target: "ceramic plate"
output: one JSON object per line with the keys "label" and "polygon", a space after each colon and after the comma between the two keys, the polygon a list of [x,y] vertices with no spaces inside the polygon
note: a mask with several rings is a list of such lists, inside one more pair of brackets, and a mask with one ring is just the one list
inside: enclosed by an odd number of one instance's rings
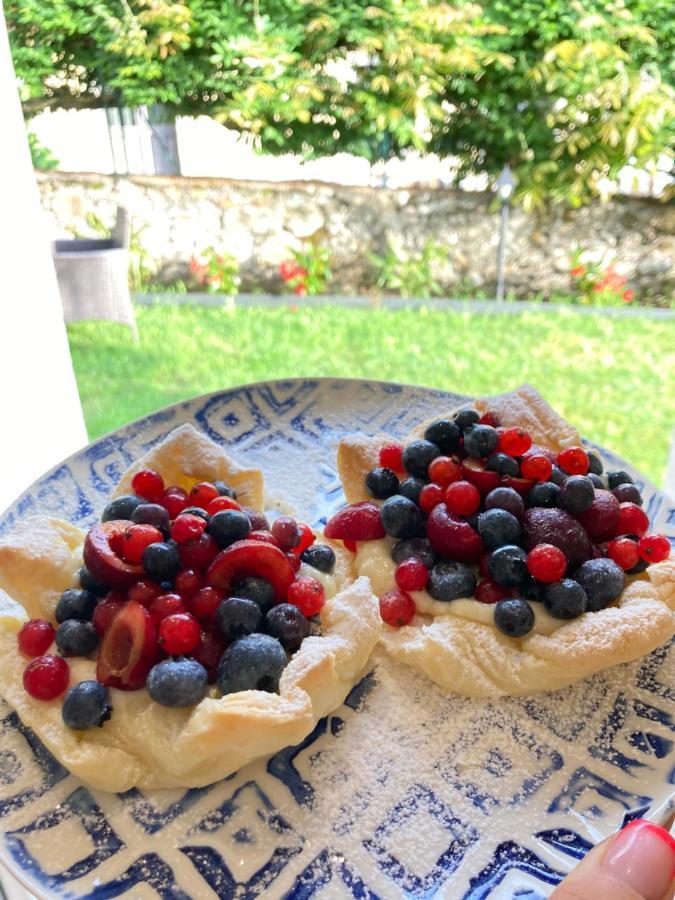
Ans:
{"label": "ceramic plate", "polygon": [[[544,898],[594,843],[637,815],[664,819],[675,778],[672,750],[675,739],[675,652],[670,645],[633,664],[614,668],[559,693],[491,702],[444,696],[422,677],[376,654],[374,669],[353,690],[343,707],[319,724],[307,740],[206,789],[113,795],[88,790],[59,765],[6,705],[0,711],[0,857],[38,897],[107,898],[268,898],[349,897]],[[457,403],[458,396],[421,388],[353,380],[291,380],[246,386],[179,404],[108,435],[57,466],[26,491],[0,519],[0,535],[19,519],[38,512],[64,517],[84,528],[93,523],[125,467],[177,425],[189,421],[243,460],[264,468],[268,486],[285,490],[308,522],[320,523],[344,502],[335,467],[335,443],[345,432],[384,430],[403,437],[413,424]],[[654,528],[675,537],[675,508],[665,496],[633,472],[642,489]],[[602,450],[610,468],[631,468]]]}

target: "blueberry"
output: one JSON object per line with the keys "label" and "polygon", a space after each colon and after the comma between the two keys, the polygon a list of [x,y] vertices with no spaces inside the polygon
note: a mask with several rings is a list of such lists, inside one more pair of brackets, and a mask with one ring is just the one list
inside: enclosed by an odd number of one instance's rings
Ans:
{"label": "blueberry", "polygon": [[225,496],[235,500],[237,496],[235,491],[223,481],[219,480],[213,482],[213,484],[220,496]]}
{"label": "blueberry", "polygon": [[245,539],[251,531],[250,519],[240,510],[223,510],[216,513],[211,517],[206,530],[216,541],[221,549],[225,548],[237,541]]}
{"label": "blueberry", "polygon": [[451,561],[438,563],[431,571],[427,585],[427,590],[430,596],[436,600],[447,602],[459,598],[467,598],[473,596],[476,584],[476,579],[470,567],[458,562]]}
{"label": "blueberry", "polygon": [[596,451],[589,449],[588,454],[589,468],[589,472],[596,475],[602,475],[603,471],[603,463],[599,455]]}
{"label": "blueberry", "polygon": [[393,546],[391,554],[392,558],[397,565],[406,559],[413,557],[421,560],[428,569],[432,569],[436,562],[437,558],[436,554],[428,540],[424,538],[415,537],[413,538],[399,541]]}
{"label": "blueberry", "polygon": [[101,725],[110,718],[112,710],[109,701],[107,688],[96,680],[89,680],[78,683],[68,690],[65,696],[62,708],[62,717],[65,725],[72,729],[79,730],[84,730]]}
{"label": "blueberry", "polygon": [[421,511],[412,501],[401,495],[395,495],[384,501],[380,511],[381,520],[386,531],[392,537],[403,539],[417,536],[422,525]]}
{"label": "blueberry", "polygon": [[587,476],[591,481],[596,489],[605,489],[605,484],[600,476],[594,473],[588,472]]}
{"label": "blueberry", "polygon": [[536,483],[528,493],[527,502],[529,507],[536,507],[553,508],[559,506],[559,497],[561,488],[556,484],[550,481]]}
{"label": "blueberry", "polygon": [[528,575],[519,587],[519,592],[527,601],[543,602],[547,585],[537,580],[528,574]]}
{"label": "blueberry", "polygon": [[261,690],[274,693],[278,688],[279,680],[287,662],[287,657],[283,647],[277,639],[269,635],[256,633],[240,639],[232,644],[225,651],[218,667],[217,684],[223,695],[248,690]]}
{"label": "blueberry", "polygon": [[55,641],[60,654],[65,657],[76,656],[86,656],[98,647],[99,639],[98,633],[91,622],[74,619],[68,619],[61,623],[56,631]]}
{"label": "blueberry", "polygon": [[170,519],[168,511],[160,504],[152,503],[143,503],[135,508],[131,516],[131,521],[137,524],[146,524],[151,525],[157,528],[167,535],[170,527]]}
{"label": "blueberry", "polygon": [[512,488],[506,487],[496,487],[485,496],[485,510],[494,508],[506,510],[518,519],[524,514],[525,506],[522,496]]}
{"label": "blueberry", "polygon": [[498,601],[495,606],[494,621],[497,628],[505,634],[512,637],[520,637],[530,632],[535,622],[535,617],[533,609],[527,601],[521,598],[506,598]]}
{"label": "blueberry", "polygon": [[461,432],[456,422],[448,420],[439,420],[430,424],[425,431],[424,438],[438,447],[442,454],[449,455],[459,451]]}
{"label": "blueberry", "polygon": [[461,431],[465,431],[479,422],[481,415],[474,409],[468,407],[457,412],[454,418],[454,422]]}
{"label": "blueberry", "polygon": [[492,552],[488,559],[488,569],[493,580],[504,587],[518,587],[526,578],[528,574],[527,565],[527,553],[521,547],[514,545],[505,545]]}
{"label": "blueberry", "polygon": [[61,623],[69,619],[76,619],[86,621],[90,621],[98,601],[96,596],[92,593],[86,590],[80,590],[73,588],[63,592],[56,606],[55,615],[57,622]]}
{"label": "blueberry", "polygon": [[309,632],[309,623],[298,607],[287,603],[282,603],[273,607],[265,616],[264,625],[265,632],[278,640],[286,651],[291,653],[297,650]]}
{"label": "blueberry", "polygon": [[414,476],[424,479],[428,478],[428,466],[436,457],[440,455],[440,451],[437,445],[427,440],[416,440],[407,445],[404,449],[402,457],[404,466],[407,472]]}
{"label": "blueberry", "polygon": [[583,587],[576,581],[569,578],[565,578],[547,586],[545,591],[544,602],[546,609],[553,617],[561,619],[574,619],[586,611],[588,604],[588,597]]}
{"label": "blueberry", "polygon": [[230,643],[259,630],[262,620],[262,612],[260,606],[252,600],[233,596],[224,600],[218,605],[215,615],[215,626],[218,633],[226,642]]}
{"label": "blueberry", "polygon": [[552,483],[560,487],[566,481],[568,476],[561,468],[554,464],[552,467],[552,471],[550,476],[548,480]]}
{"label": "blueberry", "polygon": [[89,570],[83,565],[77,572],[77,576],[81,587],[100,598],[106,595],[110,589],[108,586],[97,581]]}
{"label": "blueberry", "polygon": [[385,467],[378,467],[368,472],[365,481],[366,487],[371,496],[377,499],[385,499],[397,493],[399,488],[399,480],[396,474],[392,469]]}
{"label": "blueberry", "polygon": [[275,599],[275,592],[273,587],[270,582],[259,576],[248,576],[235,584],[233,592],[237,597],[247,599],[255,602],[260,608],[263,615],[274,605]]}
{"label": "blueberry", "polygon": [[331,574],[335,568],[336,559],[334,551],[327,545],[315,543],[306,549],[301,555],[301,561],[306,564],[318,570],[327,574]]}
{"label": "blueberry", "polygon": [[188,514],[197,516],[201,518],[208,523],[211,517],[203,508],[199,507],[192,506],[187,508],[183,510],[181,514]]}
{"label": "blueberry", "polygon": [[634,480],[630,474],[623,470],[618,470],[616,471],[608,472],[607,475],[608,488],[611,490],[623,484],[633,484]]}
{"label": "blueberry", "polygon": [[589,509],[593,503],[595,496],[595,490],[592,482],[587,476],[581,475],[573,475],[566,479],[566,480],[560,488],[559,499],[558,497],[560,507],[573,515],[577,515]]}
{"label": "blueberry", "polygon": [[603,609],[619,597],[625,585],[625,575],[622,569],[612,560],[605,558],[599,558],[586,561],[576,570],[573,577],[584,589],[588,597],[588,611],[596,611]]}
{"label": "blueberry", "polygon": [[486,511],[479,516],[477,530],[487,549],[494,550],[501,546],[517,544],[521,536],[521,527],[517,518],[506,510],[493,508]]}
{"label": "blueberry", "polygon": [[619,502],[632,502],[642,507],[643,499],[637,486],[629,483],[619,485],[612,490],[612,492]]}
{"label": "blueberry", "polygon": [[101,521],[104,522],[114,520],[130,520],[134,510],[145,501],[141,498],[133,494],[118,497],[108,503],[105,507],[101,515]]}
{"label": "blueberry", "polygon": [[208,687],[208,678],[206,668],[192,658],[166,659],[152,667],[148,675],[146,685],[149,694],[153,701],[164,706],[178,708],[194,706],[202,700],[206,694]]}
{"label": "blueberry", "polygon": [[474,458],[481,458],[490,456],[496,449],[499,443],[499,435],[495,428],[488,425],[475,425],[464,432],[464,449],[468,456]]}
{"label": "blueberry", "polygon": [[182,566],[177,544],[173,542],[158,542],[148,546],[143,552],[141,560],[144,571],[152,579],[159,582],[167,581],[171,582]]}
{"label": "blueberry", "polygon": [[423,479],[415,477],[409,477],[403,480],[402,480],[399,486],[399,493],[411,500],[418,505],[420,492],[425,485],[425,481]]}
{"label": "blueberry", "polygon": [[501,452],[498,452],[491,455],[487,460],[486,467],[489,471],[494,471],[501,475],[507,475],[515,477],[519,476],[520,468],[518,461],[513,457]]}

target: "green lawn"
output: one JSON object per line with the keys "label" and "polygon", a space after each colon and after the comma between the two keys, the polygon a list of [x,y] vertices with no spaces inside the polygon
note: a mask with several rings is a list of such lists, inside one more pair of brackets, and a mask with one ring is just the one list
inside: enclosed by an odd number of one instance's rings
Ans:
{"label": "green lawn", "polygon": [[222,309],[184,306],[137,307],[140,343],[134,346],[125,327],[104,323],[77,323],[67,328],[89,435],[93,438],[165,405],[203,393],[264,379],[303,376],[362,377],[407,382],[472,394],[506,390],[528,380],[586,435],[625,456],[661,486],[675,419],[675,321],[589,316],[570,311],[491,315],[424,309],[399,311],[337,308],[248,308],[227,312]]}

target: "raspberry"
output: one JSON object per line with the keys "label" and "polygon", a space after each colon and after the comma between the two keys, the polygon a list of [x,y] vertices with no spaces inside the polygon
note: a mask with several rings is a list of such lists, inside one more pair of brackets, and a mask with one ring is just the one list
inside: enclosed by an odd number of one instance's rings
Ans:
{"label": "raspberry", "polygon": [[204,519],[199,516],[185,513],[175,518],[171,526],[170,533],[172,539],[181,544],[191,539],[200,537],[206,529],[207,523]]}
{"label": "raspberry", "polygon": [[307,576],[301,576],[292,583],[288,591],[287,601],[292,604],[298,607],[306,617],[310,617],[318,613],[325,603],[325,592],[322,584],[315,579]]}
{"label": "raspberry", "polygon": [[187,612],[187,608],[182,598],[176,594],[164,594],[155,599],[151,606],[149,612],[156,627],[159,627],[163,619],[171,615]]}
{"label": "raspberry", "polygon": [[160,584],[150,579],[141,579],[129,588],[126,599],[140,603],[144,607],[148,608],[156,598],[162,594],[163,590]]}
{"label": "raspberry", "polygon": [[203,585],[203,580],[201,575],[193,569],[186,568],[178,572],[174,580],[174,591],[187,600],[194,595]]}
{"label": "raspberry", "polygon": [[206,511],[209,515],[213,515],[219,511],[231,509],[236,510],[241,510],[241,505],[235,500],[227,496],[219,496],[209,502]]}
{"label": "raspberry", "polygon": [[658,563],[668,558],[670,554],[670,543],[667,536],[656,534],[642,536],[637,545],[640,558],[649,563]]}
{"label": "raspberry", "polygon": [[271,532],[276,539],[281,549],[287,551],[291,550],[299,546],[301,539],[301,534],[299,526],[297,522],[294,518],[287,516],[280,516],[272,523]]}
{"label": "raspberry", "polygon": [[131,526],[123,533],[119,542],[119,548],[115,548],[126,562],[136,565],[140,564],[142,556],[144,551],[150,544],[162,542],[164,538],[160,530],[151,525],[137,524]]}
{"label": "raspberry", "polygon": [[179,613],[170,615],[163,619],[159,627],[159,643],[168,654],[175,655],[182,655],[191,652],[199,643],[201,632],[199,624],[195,618],[188,613]]}
{"label": "raspberry", "polygon": [[204,532],[201,536],[189,540],[184,543],[179,545],[179,551],[181,563],[183,567],[203,571],[207,569],[218,553],[219,549],[217,544],[213,537]]}
{"label": "raspberry", "polygon": [[461,465],[449,456],[439,456],[432,460],[429,466],[428,475],[431,481],[445,487],[451,483],[461,479]]}
{"label": "raspberry", "polygon": [[435,483],[431,483],[424,486],[421,490],[419,495],[418,504],[423,511],[429,513],[433,508],[444,500],[445,493],[444,488],[439,484]]}
{"label": "raspberry", "polygon": [[636,541],[627,537],[622,537],[609,542],[607,546],[607,556],[611,559],[624,570],[626,571],[634,567],[638,562],[640,557],[638,545]]}
{"label": "raspberry", "polygon": [[469,482],[464,480],[460,480],[452,483],[446,488],[445,495],[445,499],[446,505],[450,513],[460,516],[468,516],[477,511],[480,505],[481,496],[477,487]]}
{"label": "raspberry", "polygon": [[521,463],[521,476],[526,479],[535,480],[543,482],[548,480],[552,472],[552,464],[549,458],[543,454],[539,453],[533,453],[523,457]]}
{"label": "raspberry", "polygon": [[395,471],[403,471],[403,464],[402,457],[403,449],[400,445],[394,444],[384,446],[380,449],[379,458],[380,466],[389,468]]}
{"label": "raspberry", "polygon": [[476,587],[475,592],[475,598],[480,602],[486,604],[493,604],[500,600],[511,596],[511,590],[500,585],[488,578],[482,578]]}
{"label": "raspberry", "polygon": [[175,518],[185,509],[191,504],[185,491],[180,488],[172,487],[167,490],[162,496],[159,502],[167,511],[171,519]]}
{"label": "raspberry", "polygon": [[516,427],[512,427],[500,430],[498,450],[510,456],[522,456],[530,449],[532,442],[530,435],[524,429]]}
{"label": "raspberry", "polygon": [[217,488],[211,482],[199,482],[192,487],[189,496],[190,505],[199,507],[206,509],[210,502],[220,496]]}
{"label": "raspberry", "polygon": [[43,619],[36,618],[25,622],[18,633],[18,641],[19,649],[25,654],[32,657],[40,656],[44,654],[54,640],[55,631],[51,624]]}
{"label": "raspberry", "polygon": [[23,680],[24,688],[30,696],[42,700],[52,700],[61,695],[67,688],[70,674],[68,663],[62,657],[48,654],[36,657],[28,663],[24,671]]}
{"label": "raspberry", "polygon": [[191,611],[195,617],[201,621],[211,620],[219,605],[224,598],[224,594],[218,590],[209,586],[206,586],[199,589],[191,598],[190,605]]}
{"label": "raspberry", "polygon": [[132,477],[132,489],[136,495],[152,503],[159,503],[165,490],[164,481],[161,475],[152,469],[146,468],[139,471]]}
{"label": "raspberry", "polygon": [[616,535],[634,535],[639,538],[646,534],[649,527],[649,519],[646,513],[636,504],[629,502],[620,503],[619,518],[616,530]]}
{"label": "raspberry", "polygon": [[420,558],[410,557],[401,562],[397,567],[395,571],[395,580],[398,587],[404,591],[416,591],[423,590],[427,583],[429,576],[429,571]]}
{"label": "raspberry", "polygon": [[396,627],[403,626],[409,624],[416,612],[416,607],[412,598],[404,591],[396,589],[389,592],[380,598],[380,614],[383,621],[387,624]]}
{"label": "raspberry", "polygon": [[527,557],[527,568],[531,575],[539,581],[546,583],[552,583],[559,580],[564,576],[567,566],[567,560],[564,553],[557,547],[551,544],[542,543],[535,546],[529,553]]}
{"label": "raspberry", "polygon": [[589,462],[588,455],[584,449],[578,446],[576,447],[567,448],[559,453],[556,460],[559,467],[568,474],[573,475],[585,475],[589,469]]}

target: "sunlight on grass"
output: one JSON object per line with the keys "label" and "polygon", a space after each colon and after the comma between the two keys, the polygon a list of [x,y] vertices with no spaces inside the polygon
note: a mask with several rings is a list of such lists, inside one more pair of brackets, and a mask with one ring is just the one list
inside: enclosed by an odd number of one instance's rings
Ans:
{"label": "sunlight on grass", "polygon": [[246,382],[285,377],[326,376],[375,378],[430,386],[468,394],[499,392],[530,381],[587,436],[630,460],[657,483],[662,485],[675,416],[675,322],[633,318],[604,318],[572,312],[495,315],[439,310],[381,310],[337,308],[241,308],[229,313],[221,309],[184,306],[138,307],[139,345],[132,344],[127,328],[106,323],[76,323],[67,328],[88,430],[91,439],[168,404]]}

